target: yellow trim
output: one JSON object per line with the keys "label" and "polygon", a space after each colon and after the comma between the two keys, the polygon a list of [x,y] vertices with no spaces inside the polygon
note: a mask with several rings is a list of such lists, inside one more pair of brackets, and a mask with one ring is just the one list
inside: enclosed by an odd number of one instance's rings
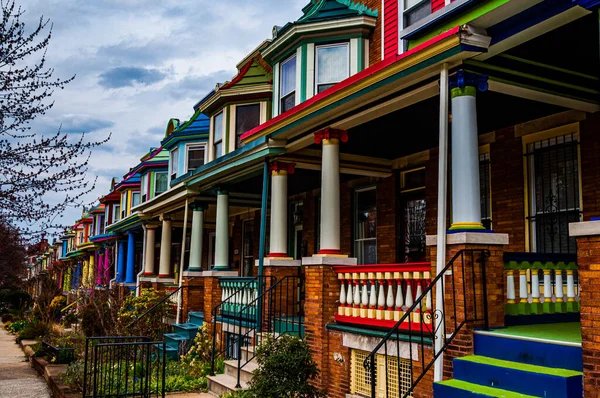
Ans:
{"label": "yellow trim", "polygon": [[480,222],[454,222],[456,223],[452,223],[452,227],[483,227],[482,223]]}
{"label": "yellow trim", "polygon": [[[523,155],[527,154],[528,150],[527,146],[532,143],[569,134],[573,134],[578,143],[580,140],[580,123],[576,122],[541,131],[528,133],[521,135],[522,145],[522,151]],[[530,224],[527,220],[531,213],[529,186],[530,180],[530,170],[527,156],[523,156],[524,195],[524,212],[525,234],[525,252],[532,252]],[[579,190],[579,202],[580,211],[583,212],[583,201],[581,167],[581,152],[578,145],[578,168]]]}
{"label": "yellow trim", "polygon": [[411,56],[401,60],[387,68],[373,75],[368,76],[354,84],[324,98],[313,105],[302,110],[268,127],[253,135],[244,141],[246,144],[264,136],[268,135],[293,123],[317,111],[337,102],[346,97],[384,80],[393,75],[410,68],[426,60],[436,56],[459,45],[461,39],[457,36],[450,36]]}
{"label": "yellow trim", "polygon": [[330,138],[332,139],[324,139],[322,140],[322,144],[323,146],[332,145],[339,145],[339,139],[335,138]]}

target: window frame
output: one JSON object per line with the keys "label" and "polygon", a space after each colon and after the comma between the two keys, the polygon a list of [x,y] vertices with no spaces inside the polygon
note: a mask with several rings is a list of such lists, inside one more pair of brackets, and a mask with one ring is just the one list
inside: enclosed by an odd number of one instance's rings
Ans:
{"label": "window frame", "polygon": [[[213,116],[212,131],[212,143],[213,159],[217,159],[225,154],[225,142],[224,138],[225,134],[225,108],[220,111]],[[216,141],[216,121],[218,116],[221,116],[221,133],[220,140]],[[221,154],[218,154],[216,146],[221,144],[222,152]]]}
{"label": "window frame", "polygon": [[[320,94],[319,86],[332,86],[346,79],[351,76],[351,56],[350,41],[344,41],[342,42],[336,42],[332,43],[322,44],[315,45],[314,52],[314,63],[315,61],[314,70],[314,87],[313,87],[315,95]],[[347,51],[347,76],[343,79],[337,82],[319,83],[318,78],[319,74],[318,73],[319,70],[318,53],[319,48],[327,48],[338,47],[343,45]]]}
{"label": "window frame", "polygon": [[[138,206],[142,203],[141,200],[141,192],[139,191],[132,191],[131,195],[131,199],[130,214],[132,209],[137,206]],[[135,195],[138,195],[138,203],[136,204],[134,204],[134,199]]]}
{"label": "window frame", "polygon": [[245,134],[248,130],[242,133],[238,134],[237,130],[238,126],[238,109],[241,108],[251,106],[258,106],[258,124],[256,127],[262,124],[263,117],[262,104],[261,102],[250,102],[252,103],[235,104],[234,121],[234,131],[235,149],[238,149],[242,147],[240,137]]}
{"label": "window frame", "polygon": [[140,187],[140,203],[142,203],[148,200],[149,200],[149,188],[148,184],[149,180],[148,177],[148,173],[146,173],[141,176]]}
{"label": "window frame", "polygon": [[204,157],[203,161],[204,161],[203,165],[199,167],[201,167],[207,163],[207,147],[206,143],[187,143],[185,146],[185,154],[184,158],[185,174],[196,169],[190,170],[189,167],[189,153],[191,149],[197,150],[198,148],[202,148],[204,151]]}
{"label": "window frame", "polygon": [[[371,185],[355,189],[353,193],[353,206],[352,239],[354,255],[357,259],[359,264],[369,264],[364,262],[364,248],[362,253],[363,258],[359,258],[359,254],[356,248],[358,243],[363,243],[367,241],[374,241],[375,245],[375,261],[371,264],[377,264],[378,253],[377,246],[377,185]],[[375,238],[357,238],[358,214],[358,198],[359,194],[370,191],[374,191],[375,195]]]}
{"label": "window frame", "polygon": [[[154,197],[155,197],[169,190],[169,175],[168,171],[161,171],[159,172],[155,172],[154,175],[154,193],[153,191]],[[157,179],[158,175],[162,175],[164,174],[166,176],[166,180],[167,186],[165,190],[161,192],[158,192],[157,189],[158,184],[157,183]]]}
{"label": "window frame", "polygon": [[[279,102],[280,114],[283,113],[297,105],[295,99],[296,91],[298,90],[297,83],[297,76],[298,72],[297,67],[295,71],[294,82],[294,89],[286,94],[283,94],[283,84],[284,79],[283,66],[289,62],[293,61],[297,64],[297,53],[295,52],[286,59],[280,62],[279,67],[280,72],[279,83],[279,92],[278,94],[279,98]],[[291,96],[295,97],[294,98],[294,105],[288,109],[284,109],[284,100]]]}
{"label": "window frame", "polygon": [[[170,182],[174,180],[178,177],[179,167],[179,147],[175,147],[170,151],[169,160],[169,168],[168,181]],[[176,160],[178,161],[174,162],[174,156],[176,156]]]}

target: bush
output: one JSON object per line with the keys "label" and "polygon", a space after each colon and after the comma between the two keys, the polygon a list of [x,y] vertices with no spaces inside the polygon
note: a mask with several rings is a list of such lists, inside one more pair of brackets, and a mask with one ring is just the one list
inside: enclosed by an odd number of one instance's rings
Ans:
{"label": "bush", "polygon": [[66,371],[60,375],[64,382],[70,387],[75,390],[81,391],[83,387],[84,369],[84,360],[78,360],[68,365]]}
{"label": "bush", "polygon": [[[119,310],[118,317],[119,328],[122,334],[142,336],[147,336],[157,341],[162,340],[162,336],[170,330],[170,326],[166,322],[166,318],[173,316],[168,300],[162,301],[166,296],[166,293],[152,289],[143,289],[140,296],[130,295],[124,300],[123,304]],[[152,308],[154,308],[151,312],[145,313]]]}
{"label": "bush", "polygon": [[19,342],[23,340],[27,340],[42,339],[50,335],[50,327],[47,323],[43,322],[34,322],[36,323],[29,324],[20,332],[18,333],[17,342]]}
{"label": "bush", "polygon": [[208,386],[207,378],[203,376],[201,377],[195,376],[191,371],[190,366],[184,363],[174,361],[166,363],[165,392],[194,392],[205,391]]}
{"label": "bush", "polygon": [[204,324],[199,330],[188,351],[186,354],[180,357],[180,362],[189,366],[191,374],[197,377],[204,377],[210,373],[212,348],[212,336],[209,330],[209,324]]}
{"label": "bush", "polygon": [[260,398],[279,398],[283,397],[296,398],[311,398],[326,397],[325,393],[308,383],[319,375],[319,371],[311,356],[310,349],[304,340],[290,335],[283,335],[276,339],[268,336],[256,350],[256,359],[259,365],[258,369],[254,372],[249,391],[250,396]]}
{"label": "bush", "polygon": [[8,324],[5,324],[5,329],[9,332],[13,334],[17,334],[19,333],[29,325],[29,322],[22,320],[18,320],[20,321],[15,321]]}

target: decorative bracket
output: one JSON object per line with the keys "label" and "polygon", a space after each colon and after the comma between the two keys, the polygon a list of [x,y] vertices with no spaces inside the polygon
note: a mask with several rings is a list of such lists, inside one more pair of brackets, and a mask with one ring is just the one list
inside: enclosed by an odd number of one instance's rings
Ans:
{"label": "decorative bracket", "polygon": [[328,127],[314,133],[314,142],[317,144],[321,144],[324,140],[328,140],[337,139],[344,143],[348,141],[348,135],[346,130],[335,129],[330,127]]}
{"label": "decorative bracket", "polygon": [[467,72],[461,69],[454,75],[450,77],[449,82],[449,88],[451,89],[458,88],[463,89],[467,86],[475,87],[478,91],[483,92],[487,91],[489,87],[488,84],[488,76]]}
{"label": "decorative bracket", "polygon": [[295,170],[295,165],[296,164],[283,162],[276,160],[270,164],[269,169],[272,173],[275,172],[279,172],[283,171],[288,173],[289,174],[294,174]]}

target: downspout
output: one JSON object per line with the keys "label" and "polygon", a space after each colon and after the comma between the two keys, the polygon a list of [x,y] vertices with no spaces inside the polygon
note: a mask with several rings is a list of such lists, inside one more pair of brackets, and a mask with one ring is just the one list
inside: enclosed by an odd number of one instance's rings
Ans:
{"label": "downspout", "polygon": [[[258,297],[262,297],[263,289],[263,285],[262,280],[265,253],[266,233],[267,211],[268,194],[269,188],[268,184],[269,176],[269,163],[267,159],[265,159],[263,170],[263,181],[262,192],[261,213],[260,236],[258,267]],[[262,318],[262,302],[259,301],[257,311],[257,326],[258,332],[261,332]]]}
{"label": "downspout", "polygon": [[147,241],[146,236],[147,232],[147,228],[145,224],[142,224],[143,234],[142,260],[142,265],[139,272],[137,273],[136,278],[136,297],[139,297],[141,293],[141,287],[140,278],[143,276],[144,272],[145,265],[146,259],[146,249]]}
{"label": "downspout", "polygon": [[[447,166],[448,144],[448,64],[444,62],[440,74],[440,93],[439,128],[439,158],[438,181],[438,203],[437,226],[437,243],[436,276],[445,268],[446,256],[446,219],[447,211],[446,207],[447,201]],[[438,319],[439,325],[436,325],[436,332],[434,349],[434,353],[440,353],[434,364],[434,382],[443,380],[443,354],[442,350],[445,331],[444,317],[439,315]],[[440,278],[437,283],[436,288],[436,297],[435,312],[444,314],[444,300],[442,295],[444,278]]]}
{"label": "downspout", "polygon": [[182,296],[182,287],[184,264],[186,246],[187,230],[188,218],[189,200],[190,199],[186,198],[184,214],[184,220],[182,240],[180,261],[179,280],[178,286],[179,288],[177,298],[177,303],[176,324],[180,323],[181,312]]}

